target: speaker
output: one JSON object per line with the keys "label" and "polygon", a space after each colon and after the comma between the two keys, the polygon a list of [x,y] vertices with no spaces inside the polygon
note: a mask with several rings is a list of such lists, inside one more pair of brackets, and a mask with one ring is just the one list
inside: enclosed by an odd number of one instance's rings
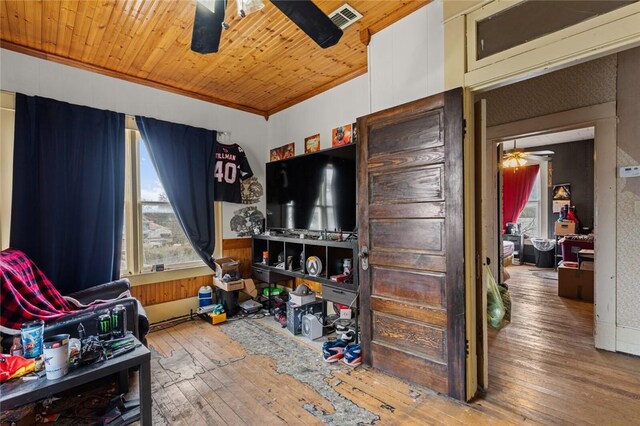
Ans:
{"label": "speaker", "polygon": [[311,340],[319,339],[323,334],[322,325],[319,319],[315,315],[311,314],[307,314],[302,317],[301,334]]}

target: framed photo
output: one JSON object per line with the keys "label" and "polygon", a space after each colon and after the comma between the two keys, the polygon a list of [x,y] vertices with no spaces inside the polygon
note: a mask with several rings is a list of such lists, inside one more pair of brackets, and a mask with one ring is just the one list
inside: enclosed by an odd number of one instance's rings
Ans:
{"label": "framed photo", "polygon": [[353,123],[352,126],[352,143],[357,143],[358,136],[357,131],[357,123]]}
{"label": "framed photo", "polygon": [[553,188],[553,200],[567,200],[567,201],[571,199],[571,185],[569,184],[560,184],[558,185],[554,185]]}
{"label": "framed photo", "polygon": [[320,134],[315,134],[317,135],[310,136],[306,138],[305,139],[305,153],[309,153],[316,152],[320,150]]}
{"label": "framed photo", "polygon": [[275,161],[283,159],[290,158],[295,156],[295,142],[290,143],[276,148],[271,149],[270,154],[270,161]]}
{"label": "framed photo", "polygon": [[352,124],[349,124],[332,129],[332,146],[337,146],[344,145],[348,144],[352,142]]}

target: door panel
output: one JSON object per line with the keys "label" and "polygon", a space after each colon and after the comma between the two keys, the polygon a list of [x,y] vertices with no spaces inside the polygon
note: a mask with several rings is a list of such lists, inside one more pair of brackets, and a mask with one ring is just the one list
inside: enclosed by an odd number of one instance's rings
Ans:
{"label": "door panel", "polygon": [[410,300],[416,303],[427,304],[436,307],[444,308],[446,303],[445,296],[445,275],[440,273],[434,273],[407,271],[403,271],[395,269],[379,267],[373,267],[371,271],[372,285],[374,294],[387,297],[396,297],[402,299]]}
{"label": "door panel", "polygon": [[[396,219],[390,220],[386,219],[384,220],[370,220],[370,228],[371,248],[374,249],[380,247],[386,249],[406,250],[418,252],[432,252],[441,253],[444,249],[445,243],[443,239],[444,225],[444,221],[440,219]],[[397,238],[398,235],[404,235],[401,239]]]}
{"label": "door panel", "polygon": [[370,176],[370,196],[372,204],[383,204],[397,202],[407,202],[414,201],[418,202],[442,200],[443,184],[442,178],[443,170],[442,165],[437,167],[415,168],[411,167],[407,170],[399,170],[395,168],[388,172],[384,173],[375,173]]}
{"label": "door panel", "polygon": [[456,89],[358,119],[359,143],[358,169],[360,246],[368,249],[369,268],[360,273],[363,355],[365,363],[459,399],[465,399],[465,339],[463,207],[463,143],[462,90]]}
{"label": "door panel", "polygon": [[394,120],[388,123],[382,122],[375,126],[371,126],[371,142],[369,146],[369,153],[370,157],[387,154],[393,152],[410,150],[414,148],[421,149],[428,146],[431,147],[442,145],[442,140],[441,136],[443,124],[441,119],[442,115],[440,111],[435,111],[428,114],[409,115],[400,120]]}

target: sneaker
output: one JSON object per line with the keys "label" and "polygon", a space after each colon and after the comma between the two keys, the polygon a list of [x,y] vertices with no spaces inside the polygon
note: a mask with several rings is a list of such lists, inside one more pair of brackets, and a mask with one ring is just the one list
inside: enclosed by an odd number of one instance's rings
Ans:
{"label": "sneaker", "polygon": [[340,340],[342,340],[348,343],[351,343],[355,341],[355,331],[353,330],[348,330],[341,335]]}
{"label": "sneaker", "polygon": [[352,367],[355,367],[361,364],[362,361],[361,356],[361,348],[360,344],[349,344],[344,351],[343,359],[344,363]]}
{"label": "sneaker", "polygon": [[282,328],[285,328],[287,325],[287,317],[285,312],[279,311],[280,312],[276,312],[274,316],[275,320],[280,324]]}
{"label": "sneaker", "polygon": [[327,341],[323,344],[322,348],[323,360],[327,362],[332,363],[337,361],[342,358],[343,358],[345,349],[348,343],[349,342],[339,339],[337,340]]}

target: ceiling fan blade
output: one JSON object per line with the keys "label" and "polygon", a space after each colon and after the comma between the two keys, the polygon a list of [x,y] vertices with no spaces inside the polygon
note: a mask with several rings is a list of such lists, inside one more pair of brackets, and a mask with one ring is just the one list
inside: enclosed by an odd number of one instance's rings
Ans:
{"label": "ceiling fan blade", "polygon": [[192,37],[191,46],[191,50],[198,53],[204,54],[217,52],[219,47],[226,6],[226,0],[215,0],[215,13],[199,2],[196,2],[196,7]]}
{"label": "ceiling fan blade", "polygon": [[310,0],[299,0],[295,1],[287,0],[270,0],[274,5],[322,48],[327,48],[336,44],[340,39],[343,33],[341,29],[333,23],[329,17]]}
{"label": "ceiling fan blade", "polygon": [[537,155],[553,155],[554,153],[553,151],[547,150],[543,150],[539,151],[528,151],[528,154]]}

